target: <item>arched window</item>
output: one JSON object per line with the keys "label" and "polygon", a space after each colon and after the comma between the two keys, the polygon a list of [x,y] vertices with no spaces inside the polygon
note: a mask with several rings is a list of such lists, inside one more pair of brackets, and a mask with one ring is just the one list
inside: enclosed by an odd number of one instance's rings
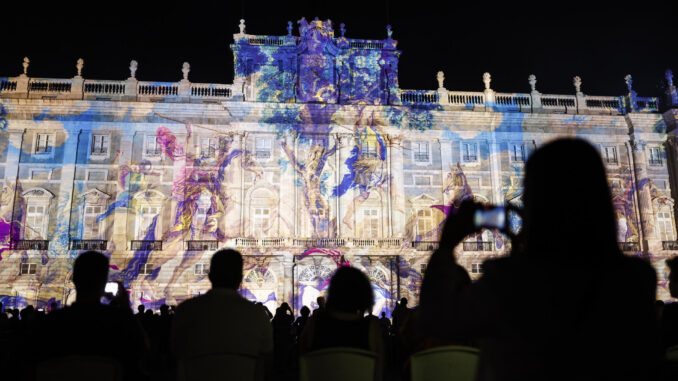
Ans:
{"label": "arched window", "polygon": [[329,267],[321,265],[309,265],[304,267],[299,276],[299,282],[313,282],[319,279],[326,279],[331,275],[331,271]]}
{"label": "arched window", "polygon": [[248,289],[256,285],[256,288],[273,288],[275,285],[275,278],[272,272],[268,269],[263,267],[258,266],[253,269],[247,272],[246,276],[244,277],[244,281]]}

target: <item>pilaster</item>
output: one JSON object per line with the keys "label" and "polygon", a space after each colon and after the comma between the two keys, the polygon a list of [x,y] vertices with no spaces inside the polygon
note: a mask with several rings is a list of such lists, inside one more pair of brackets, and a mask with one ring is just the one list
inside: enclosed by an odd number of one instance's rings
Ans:
{"label": "pilaster", "polygon": [[404,164],[402,138],[399,136],[388,135],[390,179],[389,186],[389,195],[391,199],[391,216],[392,238],[399,238],[405,236],[406,215],[406,202],[404,192],[403,163]]}

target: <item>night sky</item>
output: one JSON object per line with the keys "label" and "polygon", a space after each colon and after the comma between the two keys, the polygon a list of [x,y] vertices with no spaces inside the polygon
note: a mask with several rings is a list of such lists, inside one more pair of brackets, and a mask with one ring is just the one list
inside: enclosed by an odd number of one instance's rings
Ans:
{"label": "night sky", "polygon": [[538,80],[537,89],[543,93],[573,94],[572,77],[577,74],[583,79],[582,92],[593,95],[620,95],[625,93],[624,75],[631,73],[634,78],[634,89],[642,96],[661,96],[664,72],[668,67],[678,71],[678,13],[671,8],[671,2],[633,1],[544,1],[537,3],[514,0],[495,5],[488,1],[446,2],[441,6],[431,1],[305,1],[294,2],[228,1],[175,1],[153,2],[123,1],[53,2],[45,4],[23,1],[4,2],[0,9],[4,48],[0,57],[0,76],[17,76],[21,71],[21,61],[25,55],[32,59],[28,75],[36,77],[65,78],[75,76],[75,60],[81,56],[85,61],[83,76],[88,79],[126,79],[129,75],[129,60],[136,59],[139,63],[137,79],[152,81],[179,81],[182,61],[191,62],[191,82],[232,83],[232,58],[229,47],[241,17],[246,18],[247,34],[285,35],[287,20],[295,22],[302,17],[331,19],[339,36],[339,23],[345,23],[348,38],[386,39],[386,25],[391,23],[401,53],[399,85],[405,89],[436,89],[436,71],[444,70],[447,90],[478,91],[483,90],[482,73],[488,70],[492,75],[492,89],[501,92],[529,92],[528,75],[535,74]]}

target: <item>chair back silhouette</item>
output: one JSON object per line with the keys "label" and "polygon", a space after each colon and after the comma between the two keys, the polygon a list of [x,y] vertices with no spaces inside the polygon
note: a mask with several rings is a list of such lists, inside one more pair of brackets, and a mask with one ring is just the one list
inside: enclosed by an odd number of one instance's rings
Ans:
{"label": "chair back silhouette", "polygon": [[666,351],[666,356],[667,360],[674,362],[678,362],[678,345],[674,345],[676,346],[669,347]]}
{"label": "chair back silhouette", "polygon": [[300,381],[372,381],[379,378],[380,374],[376,368],[376,354],[372,352],[356,348],[342,347],[335,347],[315,351],[307,353],[300,358]]}
{"label": "chair back silhouette", "polygon": [[237,381],[258,381],[263,380],[264,373],[262,365],[257,356],[251,356],[240,354],[209,354],[180,360],[177,364],[178,381],[226,381],[230,380]]}
{"label": "chair back silhouette", "polygon": [[411,356],[411,381],[437,381],[441,380],[452,381],[471,381],[475,380],[477,368],[479,351],[474,348],[462,346],[443,346],[426,350],[416,353]]}
{"label": "chair back silhouette", "polygon": [[36,368],[36,381],[56,380],[87,381],[95,380],[102,381],[123,381],[123,369],[121,363],[115,359],[111,358],[95,356],[69,356],[51,359],[39,363]]}

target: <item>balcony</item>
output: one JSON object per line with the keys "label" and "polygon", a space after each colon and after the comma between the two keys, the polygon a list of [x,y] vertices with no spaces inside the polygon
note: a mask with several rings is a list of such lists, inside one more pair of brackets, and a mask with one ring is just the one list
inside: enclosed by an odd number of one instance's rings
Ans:
{"label": "balcony", "polygon": [[75,240],[71,240],[71,250],[107,250],[107,240],[77,240],[73,239]]}
{"label": "balcony", "polygon": [[219,241],[215,240],[188,240],[187,243],[187,251],[200,251],[217,250],[219,245]]}
{"label": "balcony", "polygon": [[412,247],[417,251],[433,251],[439,248],[439,242],[437,241],[413,241],[412,243]]}
{"label": "balcony", "polygon": [[663,241],[662,244],[662,249],[665,250],[678,250],[678,241]]}
{"label": "balcony", "polygon": [[131,243],[131,250],[135,251],[138,250],[146,251],[157,250],[162,250],[162,240],[132,240]]}
{"label": "balcony", "polygon": [[656,159],[650,158],[648,161],[649,165],[654,166],[661,166],[662,164],[662,160],[660,159]]}
{"label": "balcony", "polygon": [[482,241],[478,242],[463,242],[463,250],[466,251],[492,251],[493,249],[493,243],[490,241]]}
{"label": "balcony", "polygon": [[294,246],[308,247],[319,248],[326,248],[341,247],[346,246],[346,239],[341,239],[321,238],[319,239],[294,239],[293,242]]}
{"label": "balcony", "polygon": [[636,252],[640,251],[640,246],[639,242],[618,242],[620,249],[624,252]]}
{"label": "balcony", "polygon": [[49,240],[12,240],[11,243],[11,248],[14,250],[49,250]]}

